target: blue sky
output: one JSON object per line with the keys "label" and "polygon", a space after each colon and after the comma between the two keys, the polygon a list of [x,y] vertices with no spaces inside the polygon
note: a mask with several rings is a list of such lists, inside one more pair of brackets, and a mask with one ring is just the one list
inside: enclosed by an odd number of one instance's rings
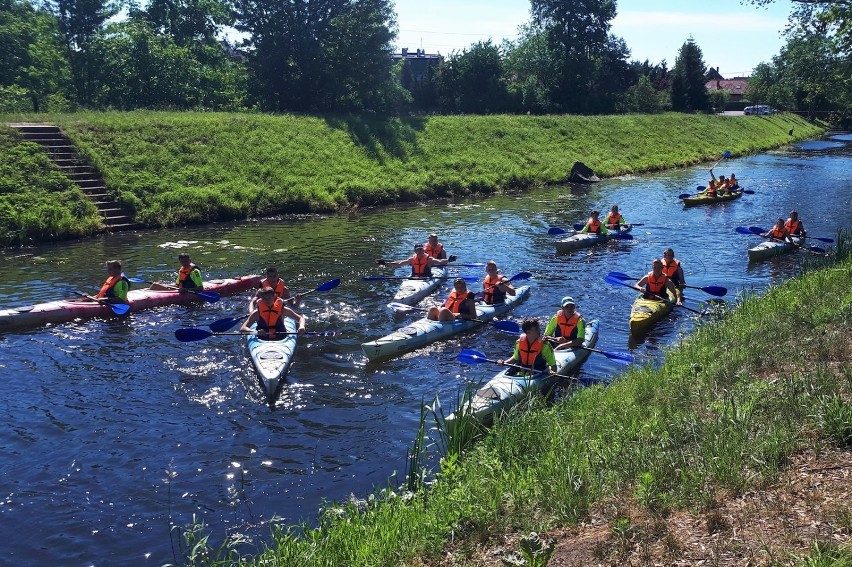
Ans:
{"label": "blue sky", "polygon": [[[769,61],[785,43],[781,33],[785,27],[792,4],[790,0],[777,0],[768,9],[741,4],[739,0],[715,0],[711,2],[695,0],[617,0],[618,14],[612,24],[611,32],[623,38],[631,50],[631,59],[648,60],[655,64],[666,58],[671,69],[680,47],[691,34],[702,51],[706,65],[719,68],[724,77],[748,75],[757,63]],[[399,30],[397,47],[422,48],[431,53],[449,54],[452,50],[460,50],[489,37],[498,43],[504,38],[516,39],[519,25],[529,20],[529,0],[395,0]]]}

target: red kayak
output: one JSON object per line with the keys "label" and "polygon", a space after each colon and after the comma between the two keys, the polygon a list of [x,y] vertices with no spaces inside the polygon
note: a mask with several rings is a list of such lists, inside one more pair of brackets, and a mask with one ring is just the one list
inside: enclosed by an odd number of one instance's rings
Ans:
{"label": "red kayak", "polygon": [[[41,326],[50,323],[62,323],[78,319],[101,318],[112,318],[117,317],[111,306],[80,298],[82,299],[60,300],[29,306],[0,310],[0,332],[11,331]],[[131,312],[174,304],[188,304],[202,302],[203,299],[194,294],[170,290],[133,289],[127,294]],[[204,291],[216,292],[222,295],[232,295],[260,286],[260,276],[245,276],[237,278],[214,280],[204,282]]]}

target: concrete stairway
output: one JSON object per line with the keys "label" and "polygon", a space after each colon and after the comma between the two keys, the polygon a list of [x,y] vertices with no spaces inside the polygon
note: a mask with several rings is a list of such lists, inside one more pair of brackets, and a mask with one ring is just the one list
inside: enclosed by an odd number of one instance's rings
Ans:
{"label": "concrete stairway", "polygon": [[103,228],[107,231],[118,231],[131,229],[135,227],[133,220],[124,213],[113,197],[108,192],[103,178],[96,168],[87,164],[77,151],[70,139],[65,136],[57,126],[33,123],[13,123],[8,126],[18,131],[23,139],[41,145],[64,174],[80,187],[83,192],[94,202],[101,216]]}

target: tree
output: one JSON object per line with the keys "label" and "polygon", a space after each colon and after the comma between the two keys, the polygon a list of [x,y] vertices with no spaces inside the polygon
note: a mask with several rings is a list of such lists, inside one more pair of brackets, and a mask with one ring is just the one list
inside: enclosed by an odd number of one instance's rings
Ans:
{"label": "tree", "polygon": [[709,108],[709,100],[706,88],[706,68],[701,51],[691,36],[682,46],[677,57],[672,73],[671,84],[671,101],[673,110],[683,112],[706,112]]}
{"label": "tree", "polygon": [[246,44],[250,48],[249,63],[265,106],[275,110],[349,110],[376,109],[401,92],[394,87],[392,51],[391,43],[395,36],[395,20],[390,0],[235,0],[236,29],[251,34]]}
{"label": "tree", "polygon": [[552,95],[557,87],[558,65],[556,54],[550,46],[546,33],[532,26],[522,26],[521,37],[514,43],[506,41],[503,46],[504,58],[504,72],[508,82],[507,89],[512,110],[516,112],[528,112],[539,114],[554,112],[556,108],[552,100]]}
{"label": "tree", "polygon": [[4,47],[0,52],[0,87],[13,87],[23,89],[30,101],[34,113],[43,110],[43,104],[48,95],[59,95],[64,98],[68,93],[70,78],[68,64],[65,58],[56,19],[49,13],[35,7],[27,0],[0,0],[0,44]]}
{"label": "tree", "polygon": [[[794,7],[790,15],[788,33],[798,30],[809,35],[819,35],[830,38],[835,50],[849,55],[852,50],[852,2],[845,0],[792,0]],[[773,3],[775,0],[746,0],[754,5],[763,6]]]}
{"label": "tree", "polygon": [[97,67],[92,51],[94,41],[104,26],[106,21],[118,13],[118,5],[111,0],[45,0],[45,4],[58,19],[60,31],[64,39],[66,54],[70,65],[77,101],[83,104],[89,104],[93,99],[96,87]]}
{"label": "tree", "polygon": [[614,0],[531,0],[531,11],[533,23],[547,34],[548,41],[556,61],[560,63],[557,69],[556,86],[551,95],[553,101],[567,111],[582,111],[588,108],[590,97],[595,96],[595,73],[602,69],[601,60],[609,57],[607,51],[613,51],[609,35],[610,21],[616,16],[616,4]]}
{"label": "tree", "polygon": [[508,96],[503,77],[503,66],[500,48],[489,40],[484,42],[478,42],[459,53],[453,53],[439,69],[439,96],[446,110],[468,113],[493,113],[506,111]]}

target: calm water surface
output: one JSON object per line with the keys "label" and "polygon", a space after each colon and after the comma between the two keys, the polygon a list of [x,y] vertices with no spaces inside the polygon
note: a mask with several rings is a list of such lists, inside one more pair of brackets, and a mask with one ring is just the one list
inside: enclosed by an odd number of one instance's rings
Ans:
{"label": "calm water surface", "polygon": [[[496,371],[487,365],[463,366],[454,360],[462,348],[476,348],[495,358],[508,355],[513,339],[489,327],[381,364],[368,364],[359,345],[399,327],[385,306],[395,291],[395,282],[362,282],[361,276],[388,274],[372,264],[375,257],[402,258],[432,230],[462,263],[495,259],[505,275],[533,271],[532,295],[512,316],[550,317],[563,294],[573,295],[585,317],[601,319],[600,348],[633,352],[641,362],[654,359],[694,325],[689,313],[678,310],[639,345],[628,344],[627,319],[634,293],[601,281],[613,269],[641,276],[665,247],[673,246],[691,285],[725,285],[735,294],[761,289],[796,272],[796,254],[750,265],[745,251],[761,239],[734,234],[735,225],[770,227],[774,219],[796,207],[811,235],[832,236],[852,221],[851,136],[837,135],[767,154],[729,161],[716,169],[716,174],[734,173],[755,194],[720,206],[684,209],[675,196],[706,182],[707,169],[699,168],[608,180],[589,188],[552,187],[521,194],[361,213],[351,216],[273,220],[117,235],[76,243],[0,253],[0,306],[11,307],[71,295],[74,289],[96,290],[104,278],[103,260],[122,258],[128,275],[149,279],[171,279],[178,251],[188,251],[211,278],[259,273],[269,264],[277,265],[294,291],[308,290],[332,278],[342,278],[341,287],[329,293],[309,295],[302,307],[312,329],[339,331],[333,339],[303,339],[288,381],[274,409],[267,404],[240,337],[222,336],[195,343],[177,343],[173,331],[241,313],[248,297],[225,298],[217,304],[143,311],[124,321],[84,321],[0,336],[0,391],[3,427],[0,431],[0,539],[5,542],[2,563],[82,565],[159,565],[174,558],[169,526],[203,518],[218,539],[228,530],[248,534],[257,541],[269,537],[268,521],[277,514],[289,522],[312,521],[323,502],[365,496],[405,469],[405,454],[415,434],[422,401],[438,397],[449,406],[468,381],[478,382]],[[546,228],[583,221],[591,208],[606,210],[616,202],[629,221],[645,224],[633,232],[636,239],[558,257]],[[593,376],[615,376],[621,368],[594,354],[582,371]],[[455,268],[456,273],[480,275],[480,269]],[[445,298],[449,286],[423,305]]]}

